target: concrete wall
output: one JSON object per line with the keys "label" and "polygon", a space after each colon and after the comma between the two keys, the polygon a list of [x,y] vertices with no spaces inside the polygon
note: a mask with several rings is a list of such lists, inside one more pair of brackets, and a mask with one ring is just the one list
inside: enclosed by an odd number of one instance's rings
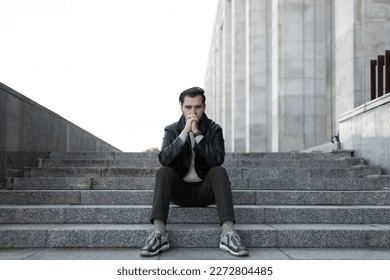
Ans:
{"label": "concrete wall", "polygon": [[367,103],[356,108],[340,116],[340,134],[341,148],[350,149],[355,149],[355,156],[366,158],[371,164],[376,164],[382,166],[384,174],[390,174],[390,93],[380,98]]}
{"label": "concrete wall", "polygon": [[119,151],[118,149],[82,129],[49,110],[8,87],[0,82],[0,179],[5,176],[7,170],[17,169],[25,165],[34,164],[38,156],[43,156],[53,151]]}
{"label": "concrete wall", "polygon": [[337,122],[339,116],[365,103],[370,101],[370,81],[369,83],[370,60],[375,59],[379,55],[383,55],[385,50],[390,48],[390,1],[372,0],[333,0],[334,27],[334,36],[333,41],[334,63],[332,69],[334,73],[335,98],[336,102],[335,114]]}

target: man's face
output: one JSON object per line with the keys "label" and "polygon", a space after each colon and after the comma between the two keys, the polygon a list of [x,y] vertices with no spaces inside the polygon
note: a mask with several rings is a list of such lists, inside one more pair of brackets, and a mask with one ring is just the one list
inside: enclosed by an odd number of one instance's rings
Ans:
{"label": "man's face", "polygon": [[193,98],[186,96],[182,105],[181,108],[184,117],[186,117],[191,114],[195,114],[198,118],[200,120],[205,110],[206,106],[206,105],[202,103],[202,97],[203,96],[199,95]]}

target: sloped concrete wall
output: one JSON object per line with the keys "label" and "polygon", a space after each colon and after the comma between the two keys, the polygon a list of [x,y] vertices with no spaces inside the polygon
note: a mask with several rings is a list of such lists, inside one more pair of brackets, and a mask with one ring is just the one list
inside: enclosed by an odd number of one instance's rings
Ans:
{"label": "sloped concrete wall", "polygon": [[339,121],[341,145],[343,149],[355,149],[355,156],[366,158],[370,164],[376,164],[381,166],[383,173],[390,174],[390,93],[387,95],[358,107],[351,111],[341,115]]}
{"label": "sloped concrete wall", "polygon": [[121,151],[51,111],[5,85],[0,82],[0,178],[4,177],[7,169],[20,168],[21,165],[28,164],[36,161],[37,156],[43,156],[49,152],[54,151]]}

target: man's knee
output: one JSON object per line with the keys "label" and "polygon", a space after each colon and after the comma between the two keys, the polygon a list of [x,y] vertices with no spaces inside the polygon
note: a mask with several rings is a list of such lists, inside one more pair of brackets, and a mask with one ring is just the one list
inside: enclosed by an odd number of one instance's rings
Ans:
{"label": "man's knee", "polygon": [[164,166],[160,168],[157,172],[156,177],[162,177],[171,176],[175,176],[176,174],[175,170],[169,167],[166,167]]}
{"label": "man's knee", "polygon": [[226,176],[226,177],[228,176],[225,168],[221,166],[216,166],[218,167],[214,167],[209,170],[209,175],[214,176]]}
{"label": "man's knee", "polygon": [[[228,174],[225,168],[220,166],[209,169],[208,175],[209,180],[213,181],[211,182],[216,182],[221,183],[224,185],[230,185],[230,182]],[[215,181],[216,180],[218,181]]]}

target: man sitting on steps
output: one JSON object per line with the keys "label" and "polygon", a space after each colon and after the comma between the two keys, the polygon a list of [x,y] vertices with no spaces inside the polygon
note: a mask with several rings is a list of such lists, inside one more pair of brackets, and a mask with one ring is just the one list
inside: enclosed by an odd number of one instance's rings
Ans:
{"label": "man sitting on steps", "polygon": [[221,166],[224,161],[225,152],[223,135],[221,127],[206,116],[205,111],[206,106],[205,102],[206,98],[203,89],[195,87],[183,91],[179,97],[182,115],[179,121],[166,127],[161,150],[158,157],[162,166],[157,173],[156,178],[151,219],[154,229],[147,239],[145,245],[141,250],[141,256],[154,256],[170,248],[166,226],[170,202],[185,207],[204,207],[216,203],[222,232],[219,248],[236,256],[244,256],[249,254],[248,250],[240,241],[238,234],[234,230],[235,220],[230,182],[226,170]]}

